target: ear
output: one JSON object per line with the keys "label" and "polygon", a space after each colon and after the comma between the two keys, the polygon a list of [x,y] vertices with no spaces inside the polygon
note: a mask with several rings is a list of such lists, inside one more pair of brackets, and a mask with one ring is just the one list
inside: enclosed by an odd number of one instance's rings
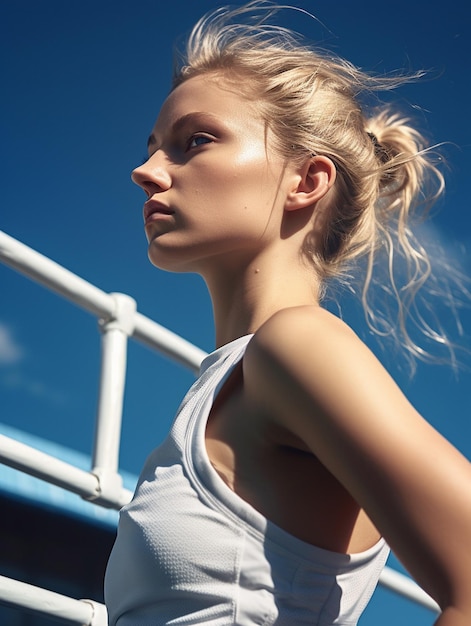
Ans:
{"label": "ear", "polygon": [[293,211],[311,206],[323,198],[335,182],[336,176],[336,169],[334,164],[331,159],[322,155],[310,157],[297,171],[292,189],[288,194],[285,205],[285,210],[289,211]]}

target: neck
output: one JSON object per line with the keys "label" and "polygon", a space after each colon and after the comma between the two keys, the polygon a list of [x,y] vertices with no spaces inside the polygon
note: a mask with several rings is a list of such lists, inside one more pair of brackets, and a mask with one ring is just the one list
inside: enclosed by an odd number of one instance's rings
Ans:
{"label": "neck", "polygon": [[312,269],[296,260],[296,268],[284,259],[269,259],[258,259],[249,263],[243,272],[231,272],[227,270],[208,273],[204,277],[212,299],[216,334],[216,347],[221,346],[241,336],[253,333],[276,312],[286,308],[305,305],[319,305],[319,283]]}

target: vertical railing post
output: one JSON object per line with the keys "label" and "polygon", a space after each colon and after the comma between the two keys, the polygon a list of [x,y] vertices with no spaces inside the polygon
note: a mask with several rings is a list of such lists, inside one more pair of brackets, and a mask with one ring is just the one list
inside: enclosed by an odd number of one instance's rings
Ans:
{"label": "vertical railing post", "polygon": [[128,337],[133,334],[136,309],[136,303],[134,299],[127,295],[119,293],[110,294],[116,303],[115,311],[112,317],[100,321],[102,354],[100,383],[92,464],[92,473],[98,477],[100,484],[100,494],[99,499],[104,505],[108,499],[113,500],[119,497],[122,487],[122,480],[118,473],[122,415],[125,384]]}

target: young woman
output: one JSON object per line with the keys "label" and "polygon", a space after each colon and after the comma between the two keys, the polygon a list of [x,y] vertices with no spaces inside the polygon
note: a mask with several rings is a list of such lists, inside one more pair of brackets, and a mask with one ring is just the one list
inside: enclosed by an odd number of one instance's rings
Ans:
{"label": "young woman", "polygon": [[[375,357],[344,322],[320,307],[326,281],[345,272],[357,258],[366,257],[366,295],[377,250],[385,246],[392,267],[396,239],[412,273],[405,292],[413,292],[422,279],[423,251],[415,248],[408,227],[410,214],[429,174],[441,181],[418,132],[402,117],[384,110],[368,116],[359,102],[374,89],[392,88],[394,80],[372,78],[344,61],[306,48],[284,29],[258,24],[234,25],[234,18],[258,6],[255,2],[232,13],[220,11],[197,24],[189,40],[187,56],[149,138],[149,159],[134,171],[133,180],[145,191],[144,218],[151,262],[163,270],[199,272],[212,295],[218,349],[203,361],[200,376],[184,399],[168,438],[147,459],[133,501],[122,510],[117,540],[108,565],[105,588],[110,624],[127,625],[354,625],[369,600],[391,547],[415,578],[443,609],[436,626],[468,626],[471,622],[471,465],[414,410]],[[416,349],[411,339],[405,337],[408,351]],[[392,290],[399,292],[391,269]]]}

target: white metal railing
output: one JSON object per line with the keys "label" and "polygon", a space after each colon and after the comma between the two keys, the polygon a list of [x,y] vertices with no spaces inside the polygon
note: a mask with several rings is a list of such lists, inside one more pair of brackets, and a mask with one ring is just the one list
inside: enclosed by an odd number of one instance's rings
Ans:
{"label": "white metal railing", "polygon": [[[118,465],[128,337],[132,337],[196,372],[206,353],[184,339],[136,311],[136,303],[130,296],[119,293],[108,294],[48,258],[0,231],[0,260],[6,264],[98,317],[102,336],[102,358],[98,404],[91,472],[85,471],[13,439],[0,435],[0,461],[14,468],[69,490],[98,505],[118,509],[130,500],[131,493],[123,487]],[[49,615],[68,623],[90,626],[107,626],[106,608],[99,603],[87,600],[77,600],[8,578],[0,577],[0,602]],[[438,605],[411,579],[386,566],[380,578],[380,584],[430,609],[438,611]]]}
{"label": "white metal railing", "polygon": [[122,411],[124,393],[128,336],[132,337],[155,349],[196,372],[206,353],[172,332],[137,312],[135,301],[128,295],[117,293],[108,294],[48,258],[0,231],[0,258],[6,264],[59,294],[98,317],[102,336],[102,358],[100,378],[99,395],[91,473],[84,472],[63,462],[56,461],[42,453],[37,453],[3,436],[0,441],[0,460],[6,464],[68,489],[104,506],[120,509],[129,499],[131,494],[123,489],[118,467]]}
{"label": "white metal railing", "polygon": [[0,576],[0,601],[14,607],[21,607],[37,613],[55,618],[66,623],[84,626],[107,626],[107,614],[104,605],[91,600],[77,600],[6,577]]}

